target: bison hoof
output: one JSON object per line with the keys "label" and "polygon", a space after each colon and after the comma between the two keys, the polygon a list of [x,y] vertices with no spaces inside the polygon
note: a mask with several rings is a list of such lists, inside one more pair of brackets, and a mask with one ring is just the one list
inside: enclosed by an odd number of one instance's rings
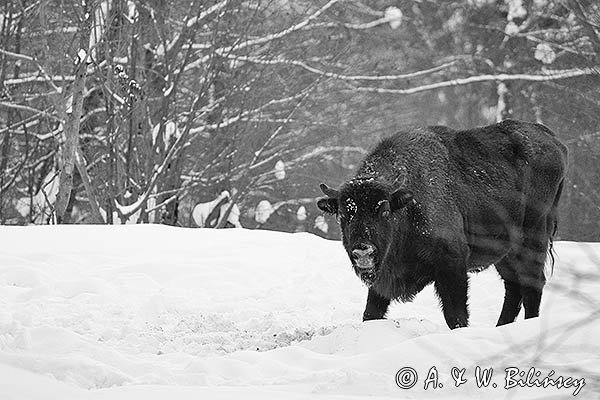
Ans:
{"label": "bison hoof", "polygon": [[365,312],[363,315],[363,322],[371,320],[385,319],[384,318],[383,316],[374,315],[370,313]]}

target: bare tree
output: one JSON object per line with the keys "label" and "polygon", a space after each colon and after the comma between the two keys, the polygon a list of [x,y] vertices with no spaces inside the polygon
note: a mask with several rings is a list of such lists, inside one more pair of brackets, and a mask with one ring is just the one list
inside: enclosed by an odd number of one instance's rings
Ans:
{"label": "bare tree", "polygon": [[[1,61],[2,96],[0,107],[7,122],[0,125],[0,163],[2,220],[20,221],[16,210],[34,222],[44,206],[55,209],[61,221],[67,221],[72,212],[76,220],[101,222],[161,222],[180,226],[193,205],[227,189],[243,209],[250,210],[262,197],[284,205],[317,194],[317,181],[326,169],[342,175],[350,171],[369,142],[403,123],[423,121],[469,125],[510,117],[549,122],[563,116],[548,98],[559,92],[594,110],[593,100],[598,58],[597,4],[582,1],[546,2],[452,2],[433,7],[432,2],[400,3],[350,0],[294,1],[254,1],[225,0],[184,2],[99,0],[87,4],[87,13],[76,1],[11,2],[3,7]],[[49,183],[60,169],[61,190],[57,201]],[[87,62],[73,67],[72,60],[80,49],[86,50]],[[585,194],[594,202],[593,179],[586,175]],[[584,129],[579,137],[596,137]],[[595,141],[577,139],[582,146]],[[66,192],[72,178],[72,194]]]}

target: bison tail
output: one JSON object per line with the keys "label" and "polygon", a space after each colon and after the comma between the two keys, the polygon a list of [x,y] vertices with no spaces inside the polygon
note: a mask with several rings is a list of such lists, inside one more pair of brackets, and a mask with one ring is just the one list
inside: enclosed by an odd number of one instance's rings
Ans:
{"label": "bison tail", "polygon": [[547,227],[548,247],[548,254],[551,260],[551,275],[553,274],[555,261],[555,252],[553,246],[554,239],[556,235],[558,228],[558,205],[562,192],[564,180],[561,180],[552,206],[547,216],[546,227]]}

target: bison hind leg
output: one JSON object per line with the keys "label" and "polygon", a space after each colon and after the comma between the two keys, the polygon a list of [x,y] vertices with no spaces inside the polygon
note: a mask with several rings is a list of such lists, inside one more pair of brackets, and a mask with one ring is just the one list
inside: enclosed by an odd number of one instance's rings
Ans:
{"label": "bison hind leg", "polygon": [[[517,271],[521,288],[521,293],[523,300],[523,306],[525,310],[525,319],[537,317],[539,314],[539,309],[541,301],[542,291],[546,281],[545,270],[545,264],[550,247],[552,243],[552,235],[554,231],[554,221],[547,215],[538,216],[532,212],[525,218],[523,243],[519,251],[519,261]],[[536,221],[528,224],[528,220]]]}
{"label": "bison hind leg", "polygon": [[517,316],[522,305],[525,310],[525,319],[538,317],[543,288],[546,281],[544,268],[546,259],[551,243],[551,236],[546,226],[547,218],[539,218],[537,224],[525,226],[523,240],[520,246],[514,250],[497,263],[496,267],[505,284],[505,296],[502,310],[497,326],[513,322]]}
{"label": "bison hind leg", "polygon": [[507,255],[500,261],[496,263],[496,268],[504,282],[505,290],[505,294],[504,301],[501,313],[496,326],[499,326],[514,322],[520,311],[522,304],[521,288],[516,270],[516,258],[512,255]]}
{"label": "bison hind leg", "polygon": [[505,289],[505,294],[504,301],[501,313],[496,326],[499,326],[514,322],[519,313],[522,305],[525,310],[525,319],[533,318],[539,316],[539,311],[543,288],[545,284],[544,267],[544,263],[546,255],[546,250],[538,251],[533,251],[530,249],[522,249],[522,253],[510,260],[506,257],[495,265],[497,269],[504,281]]}

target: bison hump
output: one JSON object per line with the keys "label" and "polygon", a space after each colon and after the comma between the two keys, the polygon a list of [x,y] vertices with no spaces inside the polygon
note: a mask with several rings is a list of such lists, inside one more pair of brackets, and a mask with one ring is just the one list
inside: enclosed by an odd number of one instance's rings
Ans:
{"label": "bison hump", "polygon": [[499,124],[499,127],[509,140],[512,146],[515,156],[522,159],[528,163],[533,158],[535,151],[531,138],[527,135],[527,130],[521,122],[512,120],[505,120]]}

